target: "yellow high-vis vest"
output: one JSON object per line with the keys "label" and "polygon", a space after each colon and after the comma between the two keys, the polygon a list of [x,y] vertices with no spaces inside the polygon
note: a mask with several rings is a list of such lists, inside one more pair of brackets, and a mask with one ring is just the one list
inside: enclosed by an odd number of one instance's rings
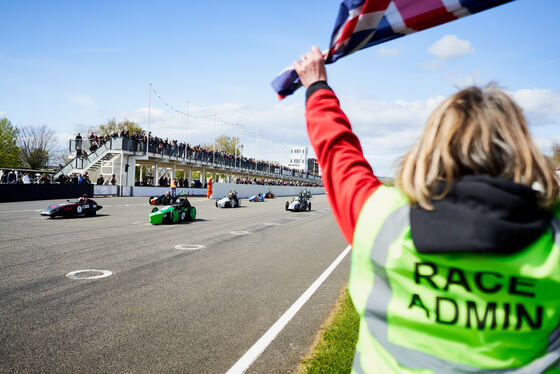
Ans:
{"label": "yellow high-vis vest", "polygon": [[411,237],[409,201],[398,189],[382,186],[368,200],[361,211],[354,234],[351,272],[349,289],[354,304],[360,316],[360,331],[352,372],[356,374],[391,373],[560,373],[560,209],[556,209],[550,228],[536,241],[524,249],[509,255],[470,253],[425,254],[417,252]]}

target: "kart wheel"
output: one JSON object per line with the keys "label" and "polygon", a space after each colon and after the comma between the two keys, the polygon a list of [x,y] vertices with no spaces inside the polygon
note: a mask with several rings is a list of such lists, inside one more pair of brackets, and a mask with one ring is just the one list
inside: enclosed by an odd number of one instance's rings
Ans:
{"label": "kart wheel", "polygon": [[185,220],[187,217],[187,215],[185,211],[181,211],[180,216],[180,221],[185,221]]}
{"label": "kart wheel", "polygon": [[215,206],[218,207],[219,207],[217,199],[215,202]]}
{"label": "kart wheel", "polygon": [[308,211],[312,210],[311,209],[311,203],[309,203],[308,206]]}
{"label": "kart wheel", "polygon": [[190,207],[188,212],[189,214],[188,218],[190,222],[195,221],[196,217],[196,208],[194,207]]}
{"label": "kart wheel", "polygon": [[95,210],[92,211],[88,214],[91,216],[96,216],[97,211]]}
{"label": "kart wheel", "polygon": [[286,202],[285,206],[285,210],[288,211],[289,207],[289,202]]}
{"label": "kart wheel", "polygon": [[158,212],[158,208],[156,207],[154,207],[151,212],[152,213],[156,212],[157,210]]}

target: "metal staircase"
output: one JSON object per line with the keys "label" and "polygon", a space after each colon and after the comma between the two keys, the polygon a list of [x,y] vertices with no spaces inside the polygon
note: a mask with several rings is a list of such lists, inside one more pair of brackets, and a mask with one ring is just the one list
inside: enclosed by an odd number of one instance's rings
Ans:
{"label": "metal staircase", "polygon": [[93,152],[87,155],[87,157],[75,157],[70,161],[54,175],[54,180],[63,174],[82,173],[89,170],[97,170],[106,162],[110,162],[120,156],[121,151],[113,148],[114,144],[114,140],[110,140],[102,145]]}

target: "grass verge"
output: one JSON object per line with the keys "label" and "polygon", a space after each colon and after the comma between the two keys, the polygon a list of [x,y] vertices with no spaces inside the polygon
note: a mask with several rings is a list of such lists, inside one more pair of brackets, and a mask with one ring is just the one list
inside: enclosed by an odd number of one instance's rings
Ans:
{"label": "grass verge", "polygon": [[305,356],[294,374],[319,374],[350,373],[359,329],[359,317],[353,305],[347,288],[344,288],[340,293],[334,309],[322,326],[309,353]]}

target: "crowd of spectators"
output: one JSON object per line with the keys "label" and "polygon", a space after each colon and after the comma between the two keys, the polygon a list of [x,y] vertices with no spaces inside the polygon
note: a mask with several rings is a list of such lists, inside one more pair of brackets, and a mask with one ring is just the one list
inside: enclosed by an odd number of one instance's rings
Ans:
{"label": "crowd of spectators", "polygon": [[151,131],[148,135],[149,143],[145,131],[132,133],[128,130],[114,131],[111,135],[100,136],[92,132],[89,136],[87,145],[83,140],[79,132],[75,139],[77,157],[87,158],[89,153],[83,148],[88,148],[91,152],[95,152],[100,146],[113,139],[118,138],[122,138],[122,149],[134,152],[144,152],[148,143],[148,152],[156,154],[160,154],[178,158],[204,162],[213,163],[223,166],[236,167],[263,172],[279,173],[285,171],[295,175],[296,172],[301,176],[318,176],[313,173],[306,173],[302,170],[295,170],[275,162],[271,162],[249,158],[240,155],[232,154],[222,150],[214,151],[211,148],[200,145],[193,146],[188,143],[152,136]]}
{"label": "crowd of spectators", "polygon": [[[66,175],[62,174],[56,179],[55,183],[66,184],[93,184],[89,177],[88,173],[87,171],[82,174],[80,173],[75,173],[71,175]],[[117,185],[117,179],[114,173],[111,177],[107,176],[100,175],[96,181],[97,185]]]}
{"label": "crowd of spectators", "polygon": [[292,181],[272,179],[266,179],[260,178],[262,179],[252,178],[239,178],[235,180],[235,184],[243,184],[264,185],[287,186],[298,186],[313,187],[322,186],[322,183],[305,182],[299,181]]}
{"label": "crowd of spectators", "polygon": [[[176,178],[176,184],[177,188],[206,188],[207,182],[203,183],[198,180],[192,180],[189,187],[188,179],[184,178]],[[153,177],[143,177],[142,180],[138,179],[135,182],[135,186],[153,186]],[[164,177],[160,177],[158,181],[158,186],[165,187],[170,187],[171,183],[171,178]]]}
{"label": "crowd of spectators", "polygon": [[51,179],[48,173],[44,173],[24,172],[13,170],[2,170],[0,173],[0,184],[51,184]]}

